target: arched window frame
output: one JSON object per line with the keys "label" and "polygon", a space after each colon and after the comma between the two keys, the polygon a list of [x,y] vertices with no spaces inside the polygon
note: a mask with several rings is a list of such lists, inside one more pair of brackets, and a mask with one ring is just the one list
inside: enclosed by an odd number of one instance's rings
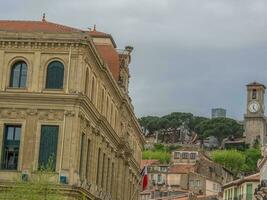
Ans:
{"label": "arched window frame", "polygon": [[[62,60],[58,59],[52,59],[54,60],[49,60],[46,65],[45,72],[44,84],[44,88],[47,90],[63,90],[65,87],[65,79],[66,79],[65,77],[67,72],[65,63]],[[47,81],[48,77],[48,72],[50,65],[54,62],[58,62],[62,64],[63,68],[62,82],[62,86],[57,88],[48,87],[47,83],[48,79]]]}
{"label": "arched window frame", "polygon": [[[9,88],[24,89],[26,89],[28,84],[29,68],[28,62],[24,59],[17,59],[13,61],[10,66],[9,80],[8,85]],[[14,80],[14,76],[13,71],[15,67],[19,65],[20,64],[19,81],[17,82],[19,82],[17,86],[15,86],[13,80]],[[21,80],[23,75],[22,73],[22,64],[25,64],[26,68],[26,73],[24,81],[24,85]]]}
{"label": "arched window frame", "polygon": [[89,96],[89,70],[90,69],[86,68],[85,83],[85,87],[84,91],[85,89],[84,93],[88,96]]}

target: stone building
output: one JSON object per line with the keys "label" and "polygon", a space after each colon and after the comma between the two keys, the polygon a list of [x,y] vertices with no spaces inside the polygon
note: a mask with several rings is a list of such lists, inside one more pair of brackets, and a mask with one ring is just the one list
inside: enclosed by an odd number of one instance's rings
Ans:
{"label": "stone building", "polygon": [[255,190],[258,186],[260,179],[259,173],[244,177],[241,178],[228,183],[223,186],[223,200],[237,200],[235,199],[242,200],[255,200],[257,199],[255,195],[254,197],[254,192]]}
{"label": "stone building", "polygon": [[223,184],[233,181],[234,178],[232,173],[220,165],[215,163],[206,156],[203,152],[196,149],[190,148],[182,148],[172,152],[171,158],[171,162],[168,164],[162,164],[158,161],[154,160],[142,160],[143,165],[148,165],[149,188],[141,193],[141,199],[154,199],[166,197],[170,198],[174,198],[190,194],[191,193],[198,195],[213,196],[217,196],[220,194],[221,190]]}
{"label": "stone building", "polygon": [[244,128],[245,130],[244,135],[246,138],[246,144],[248,144],[252,146],[256,143],[260,144],[262,146],[266,144],[267,140],[267,134],[266,126],[267,128],[266,118],[264,112],[265,108],[264,101],[264,96],[266,87],[262,84],[255,82],[254,82],[247,85],[247,106],[246,113],[244,116],[245,121],[244,122]]}
{"label": "stone building", "polygon": [[141,154],[144,143],[140,127],[134,113],[130,97],[128,96],[129,72],[128,66],[131,61],[131,52],[133,48],[128,46],[123,51],[117,52],[116,44],[111,35],[97,31],[95,27],[92,31],[85,31],[46,21],[45,16],[42,21],[12,21],[0,20],[0,168],[0,181],[2,185],[19,176],[34,176],[32,172],[36,171],[50,162],[55,173],[55,181],[69,188],[77,196],[84,193],[88,199],[128,200],[135,194],[134,199],[138,199],[138,193],[133,193],[139,187]]}

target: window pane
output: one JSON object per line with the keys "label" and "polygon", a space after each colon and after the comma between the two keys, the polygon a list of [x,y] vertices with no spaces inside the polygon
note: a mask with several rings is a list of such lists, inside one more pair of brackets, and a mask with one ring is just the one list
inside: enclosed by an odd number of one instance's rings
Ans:
{"label": "window pane", "polygon": [[62,63],[57,61],[53,61],[55,62],[51,62],[48,66],[47,70],[46,87],[46,88],[55,89],[61,89],[63,88],[64,72],[64,67]]}
{"label": "window pane", "polygon": [[15,135],[14,140],[19,141],[20,139],[21,132],[21,128],[20,127],[16,127],[15,130]]}
{"label": "window pane", "polygon": [[59,127],[57,126],[53,126],[44,125],[41,129],[41,135],[39,153],[39,168],[45,168],[49,170],[55,170],[56,163],[57,149],[58,137],[58,133]]}
{"label": "window pane", "polygon": [[21,88],[26,87],[27,71],[27,66],[25,62],[19,62],[12,66],[11,72],[10,83],[10,87],[12,87]]}
{"label": "window pane", "polygon": [[20,77],[21,75],[20,82],[20,87],[26,87],[27,72],[27,67],[25,63],[23,63],[21,67],[21,72]]}
{"label": "window pane", "polygon": [[2,169],[16,170],[17,169],[19,153],[19,149],[20,143],[19,139],[17,140],[16,141],[16,137],[20,137],[20,135],[21,127],[16,125],[7,125],[5,129],[4,139],[3,146],[3,154],[1,166]]}
{"label": "window pane", "polygon": [[20,72],[20,65],[16,65],[13,70],[13,73],[12,77],[13,75],[12,79],[13,81],[11,86],[15,87],[19,87]]}
{"label": "window pane", "polygon": [[8,126],[7,129],[7,135],[6,139],[9,140],[13,140],[14,134],[14,127],[10,126]]}

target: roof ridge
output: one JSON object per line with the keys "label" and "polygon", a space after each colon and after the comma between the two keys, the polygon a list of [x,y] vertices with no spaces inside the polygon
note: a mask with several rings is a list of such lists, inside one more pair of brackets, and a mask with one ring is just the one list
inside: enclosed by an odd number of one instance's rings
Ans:
{"label": "roof ridge", "polygon": [[1,20],[0,18],[0,24],[1,22],[6,23],[32,23],[42,25],[51,25],[62,29],[69,30],[77,32],[84,32],[84,30],[77,28],[73,28],[75,27],[68,26],[61,24],[48,21],[47,20],[45,21],[28,20]]}

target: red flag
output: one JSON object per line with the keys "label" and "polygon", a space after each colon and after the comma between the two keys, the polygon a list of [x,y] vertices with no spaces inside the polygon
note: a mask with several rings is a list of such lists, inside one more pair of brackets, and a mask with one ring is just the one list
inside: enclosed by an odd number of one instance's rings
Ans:
{"label": "red flag", "polygon": [[143,192],[147,187],[148,183],[148,177],[147,166],[144,166],[144,167],[141,173],[142,177],[142,188]]}

